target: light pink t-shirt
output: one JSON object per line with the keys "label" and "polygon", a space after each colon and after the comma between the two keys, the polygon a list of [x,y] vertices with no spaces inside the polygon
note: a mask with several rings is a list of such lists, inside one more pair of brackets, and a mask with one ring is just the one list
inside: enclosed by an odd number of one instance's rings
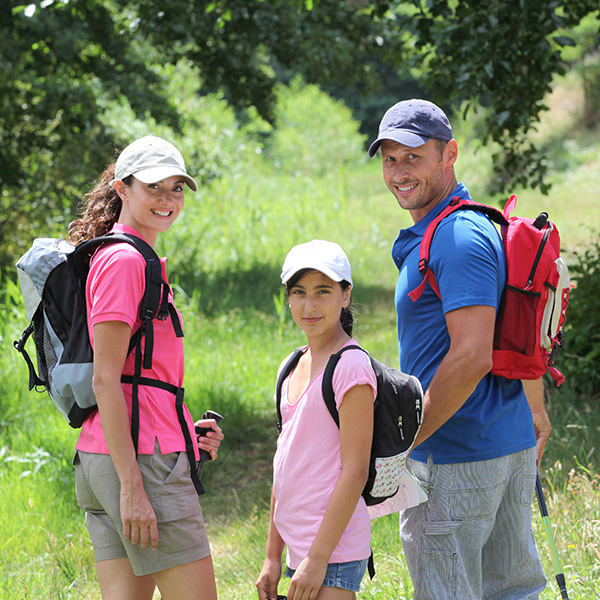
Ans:
{"label": "light pink t-shirt", "polygon": [[[86,290],[88,325],[92,346],[94,345],[93,325],[109,321],[118,321],[128,323],[134,333],[140,325],[139,308],[145,288],[145,259],[131,244],[119,243],[103,247],[92,257]],[[140,426],[138,448],[138,454],[153,454],[157,440],[162,454],[185,451],[185,443],[176,412],[174,395],[167,391],[147,386],[139,386]],[[182,338],[177,338],[170,318],[164,321],[154,319],[154,343],[152,369],[142,369],[142,376],[153,378],[181,387],[184,376],[184,358]],[[102,427],[99,411],[94,411],[84,422],[77,445],[78,450],[95,453],[109,454]],[[127,358],[122,372],[130,376],[134,373],[135,349]],[[116,223],[111,231],[140,235],[134,228]],[[130,418],[132,384],[122,384]],[[184,405],[184,413],[193,440],[195,436],[193,422],[188,410]],[[163,281],[167,281],[165,268],[166,258],[161,260]],[[170,292],[168,300],[172,303],[173,298]],[[197,459],[198,450],[194,445]]]}
{"label": "light pink t-shirt", "polygon": [[[273,488],[275,500],[274,523],[287,547],[287,563],[290,568],[297,569],[300,563],[307,555],[319,529],[332,493],[341,473],[340,433],[325,404],[321,390],[323,375],[322,371],[310,384],[298,401],[293,406],[289,405],[287,396],[289,377],[283,382],[281,395],[282,431],[278,439],[277,449],[274,459],[274,481]],[[364,559],[370,557],[371,523],[364,500],[361,496],[348,525],[330,559],[329,563],[338,563]],[[333,388],[338,409],[347,391],[357,385],[370,385],[376,395],[376,379],[367,354],[361,350],[349,350],[342,354],[333,375]],[[354,339],[347,344],[357,344]]]}

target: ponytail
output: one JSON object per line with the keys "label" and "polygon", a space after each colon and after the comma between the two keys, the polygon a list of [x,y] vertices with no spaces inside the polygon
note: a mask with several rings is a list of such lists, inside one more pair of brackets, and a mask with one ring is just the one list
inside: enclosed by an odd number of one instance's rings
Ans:
{"label": "ponytail", "polygon": [[[340,319],[341,324],[344,331],[348,336],[352,337],[353,328],[354,322],[354,317],[352,309],[349,303],[349,306],[342,308],[341,312]],[[343,291],[347,291],[350,286],[349,282],[344,280],[340,282]]]}
{"label": "ponytail", "polygon": [[350,307],[344,307],[341,312],[340,321],[343,329],[348,336],[352,337],[353,328],[354,320],[353,313]]}

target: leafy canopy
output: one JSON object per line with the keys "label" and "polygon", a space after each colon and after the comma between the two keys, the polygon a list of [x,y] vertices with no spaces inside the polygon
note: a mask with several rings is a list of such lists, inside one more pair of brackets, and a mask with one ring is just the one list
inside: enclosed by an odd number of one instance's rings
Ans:
{"label": "leafy canopy", "polygon": [[179,108],[185,97],[168,91],[167,67],[183,60],[194,66],[198,95],[221,91],[241,119],[250,107],[271,124],[275,123],[276,83],[301,74],[306,82],[340,90],[351,89],[373,99],[373,112],[384,113],[375,101],[398,78],[416,78],[426,85],[430,97],[449,109],[484,110],[485,120],[481,143],[498,142],[500,150],[495,158],[498,191],[516,184],[547,188],[545,159],[528,138],[538,119],[553,76],[563,71],[562,50],[575,42],[565,34],[585,17],[598,11],[598,0],[556,0],[545,2],[526,0],[330,0],[123,0],[5,0],[0,7],[0,208],[10,218],[0,220],[0,265],[14,255],[14,239],[31,236],[31,229],[62,229],[85,190],[117,148],[128,142],[127,123],[111,121],[107,116],[114,104],[127,103],[136,119],[159,122],[181,132],[187,126]]}

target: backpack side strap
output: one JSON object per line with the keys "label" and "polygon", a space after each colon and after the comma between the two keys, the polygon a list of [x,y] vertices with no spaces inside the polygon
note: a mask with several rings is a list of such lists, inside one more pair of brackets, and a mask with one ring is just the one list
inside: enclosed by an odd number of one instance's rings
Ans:
{"label": "backpack side strap", "polygon": [[306,351],[308,347],[303,347],[299,348],[296,348],[294,352],[280,372],[276,385],[276,398],[277,424],[278,432],[281,433],[282,427],[281,402],[281,391],[283,382],[291,373],[298,363],[301,357]]}
{"label": "backpack side strap", "polygon": [[40,378],[36,372],[35,367],[29,355],[25,349],[25,344],[34,331],[34,321],[41,319],[41,303],[36,310],[33,317],[32,322],[23,332],[19,340],[15,340],[13,344],[16,350],[20,352],[27,364],[29,372],[29,391],[35,388],[43,390],[47,389],[46,383]]}
{"label": "backpack side strap", "polygon": [[[175,396],[175,406],[178,419],[184,438],[186,449],[186,453],[190,466],[191,479],[198,495],[204,494],[205,490],[200,480],[197,462],[195,458],[193,441],[188,428],[183,409],[184,401],[184,388],[178,387],[173,384],[159,380],[151,378],[133,375],[121,375],[121,383],[131,384],[137,387],[141,385],[158,388],[169,392]],[[139,429],[139,403],[136,411],[132,411],[132,437],[137,455],[137,448]],[[136,431],[134,431],[133,415],[138,412]]]}

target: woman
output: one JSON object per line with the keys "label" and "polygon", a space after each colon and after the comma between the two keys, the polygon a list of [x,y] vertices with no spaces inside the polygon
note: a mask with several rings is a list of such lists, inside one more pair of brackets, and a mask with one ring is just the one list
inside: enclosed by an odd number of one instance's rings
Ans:
{"label": "woman", "polygon": [[281,555],[287,545],[287,575],[291,577],[288,600],[352,600],[359,589],[370,554],[370,518],[361,493],[367,480],[373,429],[373,404],[377,388],[376,378],[367,354],[358,348],[343,353],[336,367],[332,382],[339,418],[339,429],[328,411],[321,390],[324,369],[331,355],[347,345],[357,343],[352,337],[353,318],[349,308],[352,279],[348,259],[338,244],[320,239],[293,247],[285,259],[281,278],[286,287],[293,320],[306,333],[307,345],[293,372],[283,382],[281,389],[282,428],[275,457],[271,518],[264,564],[256,585],[260,600],[276,599],[281,570]]}
{"label": "woman", "polygon": [[[179,425],[173,392],[144,384],[138,387],[139,409],[139,428],[137,454],[130,431],[132,385],[121,382],[121,376],[133,375],[136,350],[128,353],[131,336],[140,326],[140,304],[145,288],[145,258],[127,242],[101,246],[91,259],[86,289],[88,327],[94,351],[93,385],[98,407],[83,424],[74,459],[78,502],[86,512],[86,521],[93,544],[100,587],[103,600],[150,600],[157,585],[164,600],[187,599],[212,600],[217,598],[211,555],[197,495],[192,482],[182,427],[187,427],[190,436],[196,437],[191,416],[183,404],[184,425]],[[171,143],[154,136],[145,136],[126,147],[114,163],[103,172],[96,187],[88,194],[83,216],[69,226],[69,241],[75,244],[111,232],[130,234],[141,238],[154,248],[158,233],[167,231],[183,209],[185,184],[196,192],[197,184],[187,173],[182,155]],[[183,381],[183,345],[174,328],[175,309],[171,306],[169,319],[153,321],[154,337],[152,366],[142,375],[181,388]],[[195,459],[200,446],[215,458],[223,435],[214,420],[201,420],[195,424],[212,429],[204,436],[198,438]],[[163,282],[167,282],[164,258],[161,262]]]}

